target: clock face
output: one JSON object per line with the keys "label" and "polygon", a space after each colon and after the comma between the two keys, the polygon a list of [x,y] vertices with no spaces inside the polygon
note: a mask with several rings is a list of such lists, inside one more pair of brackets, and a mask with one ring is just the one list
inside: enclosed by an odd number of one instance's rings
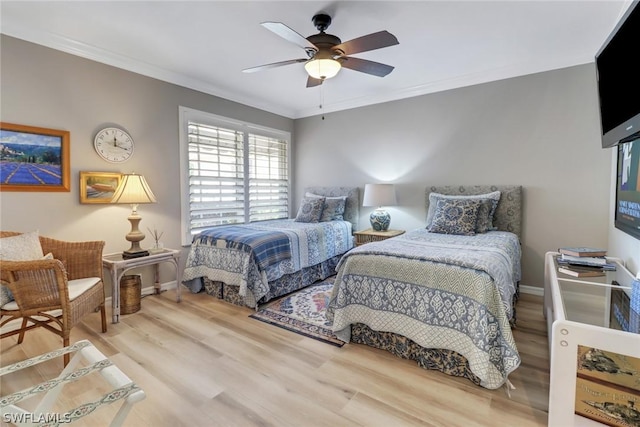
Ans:
{"label": "clock face", "polygon": [[97,153],[105,160],[109,162],[118,163],[126,161],[132,156],[134,148],[134,141],[128,133],[118,128],[109,127],[101,130],[96,134],[94,141],[94,146]]}

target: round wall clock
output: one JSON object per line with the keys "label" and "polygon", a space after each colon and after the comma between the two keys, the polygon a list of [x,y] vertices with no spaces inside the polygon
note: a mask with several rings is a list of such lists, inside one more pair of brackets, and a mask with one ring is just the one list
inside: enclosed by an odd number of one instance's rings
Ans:
{"label": "round wall clock", "polygon": [[117,163],[123,162],[127,160],[132,156],[134,149],[134,142],[132,137],[125,131],[121,129],[113,127],[107,127],[97,132],[94,141],[94,147],[98,155],[108,162]]}

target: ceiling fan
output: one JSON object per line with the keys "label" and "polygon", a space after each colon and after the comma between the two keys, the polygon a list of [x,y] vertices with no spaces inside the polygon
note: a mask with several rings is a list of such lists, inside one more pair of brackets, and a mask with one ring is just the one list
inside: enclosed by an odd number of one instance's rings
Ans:
{"label": "ceiling fan", "polygon": [[317,14],[311,19],[319,33],[305,38],[281,22],[263,22],[261,25],[288,41],[300,46],[305,50],[307,57],[267,64],[242,70],[247,73],[298,63],[305,63],[305,69],[309,75],[306,87],[314,87],[322,84],[324,80],[335,76],[342,67],[376,76],[383,77],[390,73],[395,67],[373,61],[347,56],[399,44],[397,37],[386,31],[381,31],[343,42],[336,36],[324,32],[331,23],[331,16],[324,14]]}

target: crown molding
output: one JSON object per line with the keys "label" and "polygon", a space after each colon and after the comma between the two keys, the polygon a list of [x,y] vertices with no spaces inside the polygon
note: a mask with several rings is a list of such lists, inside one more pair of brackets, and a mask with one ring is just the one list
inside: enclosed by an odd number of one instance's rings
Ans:
{"label": "crown molding", "polygon": [[299,110],[289,109],[261,100],[232,93],[216,85],[178,73],[173,72],[135,59],[55,34],[8,23],[2,26],[0,33],[87,59],[177,85],[292,119],[297,119],[389,102],[458,88],[568,67],[593,62],[594,58],[592,54],[577,54],[570,58],[560,58],[542,63],[538,61],[522,63],[506,67],[497,67],[474,73],[446,78],[441,80],[390,92],[367,96],[331,103],[324,103],[321,111],[317,107]]}
{"label": "crown molding", "polygon": [[254,99],[237,95],[215,85],[158,67],[130,57],[122,55],[53,33],[45,32],[9,23],[1,25],[0,33],[23,40],[77,56],[173,84],[205,93],[228,100],[290,118],[295,115],[295,111],[265,102],[261,102]]}
{"label": "crown molding", "polygon": [[539,61],[522,63],[506,67],[498,67],[464,75],[455,76],[421,85],[410,87],[391,93],[380,94],[332,103],[324,103],[321,112],[317,107],[298,111],[294,119],[307,117],[388,102],[454,89],[496,81],[581,65],[595,62],[592,54],[582,53],[569,58],[562,58],[544,63]]}

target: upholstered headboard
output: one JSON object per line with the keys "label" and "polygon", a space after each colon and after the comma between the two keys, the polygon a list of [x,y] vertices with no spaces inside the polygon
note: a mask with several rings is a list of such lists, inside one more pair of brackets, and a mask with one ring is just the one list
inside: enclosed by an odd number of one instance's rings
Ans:
{"label": "upholstered headboard", "polygon": [[499,230],[511,232],[521,237],[522,225],[522,186],[506,185],[475,185],[471,186],[431,186],[426,189],[426,207],[428,213],[429,207],[429,194],[432,192],[449,195],[476,195],[489,193],[495,191],[500,191],[501,195],[494,217],[494,224]]}
{"label": "upholstered headboard", "polygon": [[354,231],[358,230],[359,210],[359,187],[309,187],[305,189],[305,193],[308,192],[326,197],[347,196],[345,208],[344,219],[352,223],[352,230]]}

